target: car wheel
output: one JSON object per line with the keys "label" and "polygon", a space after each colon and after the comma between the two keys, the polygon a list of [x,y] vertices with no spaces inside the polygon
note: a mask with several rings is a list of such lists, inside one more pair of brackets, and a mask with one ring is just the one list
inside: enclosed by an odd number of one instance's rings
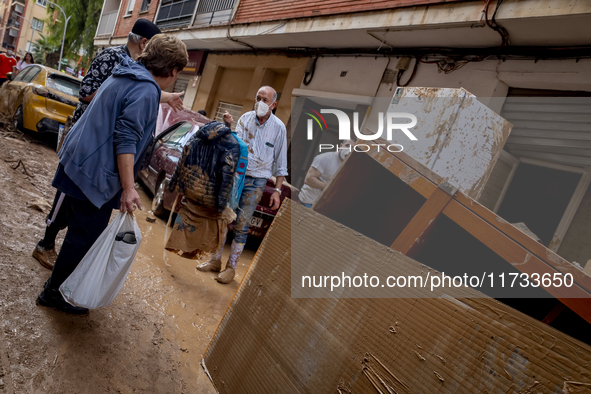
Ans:
{"label": "car wheel", "polygon": [[152,204],[152,211],[156,216],[161,217],[166,213],[166,209],[164,207],[164,197],[166,185],[166,178],[163,178],[157,183]]}
{"label": "car wheel", "polygon": [[23,110],[22,103],[17,109],[13,117],[13,125],[16,130],[22,130],[23,126]]}

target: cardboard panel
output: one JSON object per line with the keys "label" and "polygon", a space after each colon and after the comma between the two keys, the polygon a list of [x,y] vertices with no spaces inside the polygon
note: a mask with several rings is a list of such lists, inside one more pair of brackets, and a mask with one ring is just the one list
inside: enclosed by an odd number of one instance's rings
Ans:
{"label": "cardboard panel", "polygon": [[[591,382],[591,348],[546,325],[489,298],[471,298],[455,299],[444,296],[434,299],[423,298],[359,299],[291,299],[291,256],[293,248],[309,256],[310,260],[352,264],[348,250],[331,247],[334,234],[339,233],[339,242],[364,245],[358,252],[369,273],[372,256],[384,253],[384,246],[317,213],[286,200],[274,222],[207,350],[202,363],[219,393],[502,393],[510,392],[555,393],[588,387]],[[392,264],[421,267],[419,263],[397,252],[390,250]],[[483,296],[467,288],[466,297]],[[298,237],[292,237],[292,223],[297,225]]]}

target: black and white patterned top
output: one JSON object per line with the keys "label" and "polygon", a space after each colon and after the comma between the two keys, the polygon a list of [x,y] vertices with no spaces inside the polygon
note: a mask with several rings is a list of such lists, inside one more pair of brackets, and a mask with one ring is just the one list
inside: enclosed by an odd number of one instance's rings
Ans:
{"label": "black and white patterned top", "polygon": [[[97,55],[93,60],[86,75],[82,81],[79,94],[80,99],[86,97],[97,91],[106,79],[111,75],[113,70],[120,62],[123,56],[131,57],[126,44],[121,46],[111,47],[104,50]],[[80,118],[90,103],[79,101],[78,105],[73,115],[72,122],[72,126]]]}

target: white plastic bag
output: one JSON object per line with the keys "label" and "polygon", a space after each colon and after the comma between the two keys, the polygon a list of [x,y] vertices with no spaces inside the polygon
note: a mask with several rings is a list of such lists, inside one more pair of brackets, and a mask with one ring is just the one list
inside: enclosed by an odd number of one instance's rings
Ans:
{"label": "white plastic bag", "polygon": [[120,212],[117,215],[99,237],[72,273],[62,284],[59,290],[66,301],[75,306],[91,309],[107,306],[111,303],[122,287],[128,274],[140,244],[142,237],[135,218],[132,214],[124,214]]}

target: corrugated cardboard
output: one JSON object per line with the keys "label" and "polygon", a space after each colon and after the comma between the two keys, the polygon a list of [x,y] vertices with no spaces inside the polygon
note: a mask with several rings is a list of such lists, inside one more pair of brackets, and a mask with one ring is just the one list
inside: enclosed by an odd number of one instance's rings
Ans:
{"label": "corrugated cardboard", "polygon": [[[297,299],[291,298],[291,253],[294,248],[317,260],[350,262],[348,250],[331,247],[335,232],[342,241],[363,246],[358,253],[365,255],[360,260],[371,264],[372,248],[383,253],[384,246],[317,213],[286,200],[266,237],[204,356],[203,365],[219,393],[544,393],[571,393],[589,389],[591,381],[591,348],[490,298],[456,299],[444,296],[436,299]],[[391,251],[392,263],[420,264],[397,252]],[[292,238],[292,227],[297,228],[298,236]]]}

